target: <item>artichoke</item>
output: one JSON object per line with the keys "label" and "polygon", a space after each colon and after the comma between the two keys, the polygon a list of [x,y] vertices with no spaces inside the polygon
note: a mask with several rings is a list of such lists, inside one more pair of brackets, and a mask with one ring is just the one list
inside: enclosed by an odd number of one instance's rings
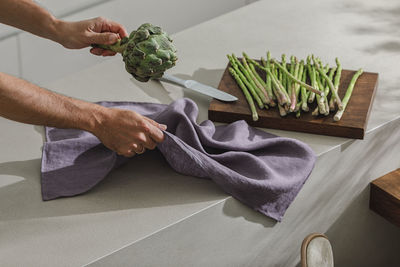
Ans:
{"label": "artichoke", "polygon": [[97,44],[92,46],[98,47],[116,52],[121,53],[124,61],[126,70],[136,79],[142,82],[146,82],[150,79],[160,79],[166,70],[174,66],[177,59],[176,50],[169,35],[159,27],[146,22],[128,36],[120,40],[116,43],[111,45],[101,45]]}

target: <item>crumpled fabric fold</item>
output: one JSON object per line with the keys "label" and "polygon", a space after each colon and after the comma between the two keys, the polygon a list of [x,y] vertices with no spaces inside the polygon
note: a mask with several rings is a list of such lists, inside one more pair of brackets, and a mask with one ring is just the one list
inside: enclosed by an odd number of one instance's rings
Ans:
{"label": "crumpled fabric fold", "polygon": [[[160,123],[166,124],[165,140],[156,147],[175,171],[183,174],[212,180],[224,191],[250,207],[280,222],[285,212],[298,193],[309,176],[314,166],[316,157],[309,146],[297,140],[277,136],[252,127],[242,120],[226,125],[215,126],[209,119],[197,125],[198,107],[192,100],[185,98],[174,101],[170,105],[150,103],[120,102],[99,102],[100,105],[133,110]],[[63,197],[67,197],[85,193],[105,178],[111,171],[129,160],[135,160],[135,157],[125,158],[108,149],[93,134],[81,130],[46,127],[46,141],[43,147],[41,188],[43,201]]]}

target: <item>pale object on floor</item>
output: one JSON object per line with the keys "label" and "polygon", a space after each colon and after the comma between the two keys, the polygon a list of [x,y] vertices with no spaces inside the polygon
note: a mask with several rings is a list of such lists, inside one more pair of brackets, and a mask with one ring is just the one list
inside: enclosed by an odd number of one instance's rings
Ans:
{"label": "pale object on floor", "polygon": [[306,237],[303,241],[301,248],[301,267],[333,267],[334,265],[333,254],[331,245],[328,239],[325,235],[317,233],[312,233]]}

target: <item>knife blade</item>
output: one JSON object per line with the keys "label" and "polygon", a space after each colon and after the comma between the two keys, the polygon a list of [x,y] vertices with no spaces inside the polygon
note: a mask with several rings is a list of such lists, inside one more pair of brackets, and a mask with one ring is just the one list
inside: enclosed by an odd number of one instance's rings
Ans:
{"label": "knife blade", "polygon": [[180,85],[186,88],[212,97],[220,100],[228,102],[236,101],[239,99],[238,98],[230,94],[224,92],[215,88],[198,82],[194,80],[185,80],[172,75],[167,74],[165,73],[160,79],[160,81],[163,81]]}

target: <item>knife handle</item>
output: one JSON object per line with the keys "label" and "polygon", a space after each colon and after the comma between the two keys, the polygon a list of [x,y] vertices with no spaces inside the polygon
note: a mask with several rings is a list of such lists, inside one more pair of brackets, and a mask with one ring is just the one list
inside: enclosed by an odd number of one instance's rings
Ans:
{"label": "knife handle", "polygon": [[181,79],[177,77],[164,73],[164,74],[160,79],[160,81],[172,82],[180,85],[184,87],[186,87],[186,80]]}

